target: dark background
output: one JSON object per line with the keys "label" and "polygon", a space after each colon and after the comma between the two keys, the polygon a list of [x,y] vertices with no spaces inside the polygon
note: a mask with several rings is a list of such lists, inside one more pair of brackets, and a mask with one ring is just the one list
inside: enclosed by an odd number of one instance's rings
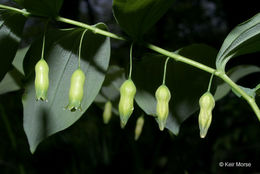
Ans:
{"label": "dark background", "polygon": [[[23,128],[23,110],[21,100],[23,90],[0,95],[0,174],[8,173],[45,174],[54,173],[58,174],[113,173],[172,174],[170,173],[185,174],[232,173],[237,174],[260,173],[260,132],[259,121],[245,101],[241,100],[231,93],[217,103],[213,112],[213,120],[206,139],[200,139],[197,120],[198,112],[185,121],[181,127],[180,134],[176,136],[171,134],[167,131],[159,131],[158,126],[152,117],[146,116],[143,131],[138,141],[134,141],[134,132],[136,119],[139,115],[133,114],[125,129],[121,129],[119,125],[119,118],[114,115],[108,125],[104,125],[102,119],[102,110],[94,103],[83,117],[68,129],[48,138],[39,146],[34,155],[30,155],[29,146]],[[174,50],[195,43],[204,43],[219,49],[223,41],[232,28],[259,12],[259,7],[256,1],[208,0],[177,0],[174,4],[156,25],[145,35],[145,40],[168,50]],[[102,22],[107,24],[111,32],[124,35],[113,18],[111,0],[64,0],[61,16],[91,24]],[[110,64],[118,64],[125,68],[128,62],[129,46],[123,42],[112,40],[112,52]],[[21,47],[31,42],[33,37],[38,35],[42,26],[41,20],[30,19],[27,23],[24,33],[24,40]],[[227,69],[239,64],[251,64],[258,65],[259,53],[234,58],[228,65]],[[247,87],[255,87],[260,81],[259,74],[253,74],[245,78],[241,79],[238,83]],[[250,168],[237,168],[219,167],[219,162],[241,162],[252,163]],[[64,25],[52,23],[59,27],[71,27]],[[141,50],[135,52],[137,58]],[[2,4],[8,1],[0,1]]]}

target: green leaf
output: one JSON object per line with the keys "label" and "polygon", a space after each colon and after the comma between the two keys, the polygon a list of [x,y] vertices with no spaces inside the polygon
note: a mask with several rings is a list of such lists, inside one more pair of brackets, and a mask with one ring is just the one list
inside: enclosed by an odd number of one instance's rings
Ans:
{"label": "green leaf", "polygon": [[28,50],[29,50],[30,46],[28,46],[23,48],[22,48],[17,51],[14,59],[12,63],[15,68],[22,74],[24,75],[23,65],[23,61]]}
{"label": "green leaf", "polygon": [[135,39],[139,39],[145,33],[162,17],[171,6],[173,4],[174,0],[114,0],[113,3],[113,12],[115,17],[117,21],[124,31]]}
{"label": "green leaf", "polygon": [[[45,59],[49,66],[49,76],[50,84],[47,97],[48,101],[47,103],[39,101],[36,102],[34,84],[34,67],[36,62],[40,60],[41,50],[41,41],[33,44],[32,45],[27,54],[24,63],[24,68],[26,75],[31,77],[27,87],[23,98],[24,116],[24,129],[28,139],[32,154],[36,149],[37,145],[45,138],[57,132],[65,129],[70,126],[79,119],[95,99],[103,83],[108,66],[110,57],[110,39],[101,35],[97,35],[88,30],[83,38],[82,49],[81,69],[85,72],[86,80],[84,86],[84,96],[81,104],[82,108],[82,112],[79,111],[73,112],[63,109],[68,105],[69,99],[68,95],[70,86],[70,79],[72,74],[78,67],[78,58],[79,40],[83,31],[82,29],[70,29],[72,30],[54,31],[48,32],[46,36],[46,44]],[[94,26],[104,30],[108,30],[104,24],[98,24]]]}
{"label": "green leaf", "polygon": [[[228,71],[227,74],[231,79],[232,81],[236,82],[240,79],[248,75],[253,73],[260,72],[260,68],[256,66],[252,65],[239,65],[241,66],[237,66]],[[215,93],[214,97],[216,101],[221,99],[225,96],[230,92],[231,88],[227,83],[223,82],[222,83],[218,85]]]}
{"label": "green leaf", "polygon": [[34,14],[40,15],[42,16],[46,16],[53,17],[57,16],[63,3],[63,0],[14,0],[28,11]]}
{"label": "green leaf", "polygon": [[240,24],[232,30],[226,38],[217,56],[216,62],[216,66],[218,70],[220,70],[224,71],[226,63],[232,58],[236,57],[240,55],[241,55],[255,52],[260,51],[259,43],[260,45],[260,13],[259,13],[250,19]]}
{"label": "green leaf", "polygon": [[[178,134],[181,123],[197,110],[199,106],[198,102],[201,95],[206,92],[211,75],[207,73],[180,62],[176,62],[172,59],[170,59],[167,66],[166,85],[171,92],[171,99],[169,103],[169,115],[166,126],[169,130],[175,134]],[[149,55],[141,59],[143,60],[134,64],[133,77],[134,82],[137,87],[137,92],[135,100],[140,107],[149,115],[156,116],[156,105],[155,92],[158,87],[162,84],[164,64],[166,57],[159,55]],[[211,47],[201,44],[195,44],[183,48],[178,51],[178,54],[189,57],[193,57],[195,61],[196,60],[210,66],[213,66],[215,61],[214,58],[216,57],[217,51]]]}
{"label": "green leaf", "polygon": [[125,70],[115,65],[109,67],[106,77],[99,94],[98,95],[95,100],[95,101],[102,109],[107,101],[111,101],[112,103],[113,108],[112,110],[114,114],[118,115],[118,106],[120,95],[120,88],[121,84],[125,81]]}
{"label": "green leaf", "polygon": [[2,79],[11,67],[12,62],[14,58],[20,42],[23,29],[26,18],[23,16],[14,12],[6,10],[0,9],[0,51],[1,55],[0,72],[0,82]]}
{"label": "green leaf", "polygon": [[10,92],[16,91],[21,89],[22,85],[20,84],[22,84],[22,80],[23,76],[20,72],[15,69],[12,70],[8,72],[0,83],[0,95],[3,94]]}

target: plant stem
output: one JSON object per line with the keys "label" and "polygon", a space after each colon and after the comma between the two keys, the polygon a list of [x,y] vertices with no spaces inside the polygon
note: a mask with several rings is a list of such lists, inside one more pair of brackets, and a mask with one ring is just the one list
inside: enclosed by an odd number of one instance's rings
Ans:
{"label": "plant stem", "polygon": [[130,49],[130,58],[129,63],[130,61],[129,70],[129,74],[128,78],[131,79],[132,71],[132,58],[133,60],[132,56],[133,44],[132,42]]}
{"label": "plant stem", "polygon": [[147,43],[146,42],[146,47],[163,55],[173,58],[174,60],[182,62],[188,64],[197,68],[205,71],[212,74],[213,73],[216,71],[215,69],[200,63],[185,57],[172,52],[166,50],[154,45]]}
{"label": "plant stem", "polygon": [[0,4],[0,8],[6,9],[16,12],[20,13],[25,16],[27,17],[31,15],[31,13],[27,12],[24,8],[23,10],[9,6],[4,5]]}
{"label": "plant stem", "polygon": [[243,97],[251,107],[255,113],[258,118],[259,122],[260,120],[260,112],[259,108],[256,103],[254,98],[253,98],[250,96],[244,91],[235,83],[224,73],[222,74],[220,74],[219,77],[225,81],[227,83]]}
{"label": "plant stem", "polygon": [[78,68],[80,68],[80,64],[81,54],[82,44],[84,36],[87,30],[88,29],[85,29],[82,34],[80,40],[79,48],[78,57]]}
{"label": "plant stem", "polygon": [[213,73],[210,78],[210,79],[208,87],[207,92],[210,92],[212,82],[214,75]]}
{"label": "plant stem", "polygon": [[41,59],[44,59],[45,45],[45,37],[48,24],[49,20],[47,20],[45,24],[43,36],[42,50],[41,57]]}
{"label": "plant stem", "polygon": [[168,56],[165,62],[164,67],[163,80],[162,84],[165,85],[165,82],[167,70],[167,65],[169,59],[170,59]]}
{"label": "plant stem", "polygon": [[43,39],[42,48],[41,59],[44,59],[44,55],[45,45],[45,31],[43,35]]}
{"label": "plant stem", "polygon": [[93,26],[80,22],[65,18],[61,17],[57,16],[59,17],[56,17],[56,20],[61,22],[66,23],[77,26],[88,29],[92,31],[93,31],[93,33],[102,35],[112,38],[119,40],[124,40],[122,41],[126,40],[126,39],[115,34],[107,31],[102,30]]}

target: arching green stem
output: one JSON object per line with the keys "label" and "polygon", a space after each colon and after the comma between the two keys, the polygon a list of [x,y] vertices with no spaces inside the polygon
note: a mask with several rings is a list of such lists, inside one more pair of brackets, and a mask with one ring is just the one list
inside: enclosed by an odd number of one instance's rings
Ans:
{"label": "arching green stem", "polygon": [[42,47],[41,55],[41,59],[44,59],[45,45],[45,37],[48,25],[49,20],[47,20],[45,24],[43,36]]}
{"label": "arching green stem", "polygon": [[132,43],[130,49],[130,56],[129,63],[130,61],[129,70],[129,74],[128,78],[131,79],[132,71],[132,58],[133,60],[132,56],[133,44],[135,43]]}
{"label": "arching green stem", "polygon": [[15,8],[13,7],[0,4],[0,8],[1,8],[13,11],[21,14],[27,17],[31,15],[32,14],[28,12],[24,9],[20,10],[22,9]]}
{"label": "arching green stem", "polygon": [[170,59],[168,56],[165,62],[164,67],[163,80],[162,84],[165,85],[165,81],[166,77],[167,69],[168,60]]}
{"label": "arching green stem", "polygon": [[58,17],[60,16],[56,17],[56,21],[60,21],[61,22],[66,23],[77,26],[88,29],[92,31],[93,31],[93,33],[102,35],[112,38],[119,40],[127,40],[126,38],[122,37],[110,32],[106,31],[103,30],[87,24],[80,22],[69,19],[62,17]]}
{"label": "arching green stem", "polygon": [[82,45],[83,39],[85,34],[88,29],[85,29],[82,34],[81,37],[79,46],[78,59],[78,68],[80,68],[80,61],[81,57]]}
{"label": "arching green stem", "polygon": [[211,87],[213,78],[214,77],[214,73],[211,74],[213,75],[211,75],[208,87],[207,92],[210,92]]}
{"label": "arching green stem", "polygon": [[44,55],[45,45],[45,34],[44,32],[43,37],[42,48],[41,55],[41,59],[44,59]]}
{"label": "arching green stem", "polygon": [[254,98],[251,97],[243,90],[234,82],[224,73],[225,74],[220,74],[220,78],[221,78],[227,83],[238,93],[244,98],[251,107],[255,113],[258,118],[259,122],[260,120],[260,112],[259,108],[256,103]]}

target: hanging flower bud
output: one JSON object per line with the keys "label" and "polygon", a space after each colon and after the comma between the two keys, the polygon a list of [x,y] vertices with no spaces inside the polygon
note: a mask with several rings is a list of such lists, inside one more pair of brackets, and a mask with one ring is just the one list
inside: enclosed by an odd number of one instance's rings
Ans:
{"label": "hanging flower bud", "polygon": [[202,95],[199,101],[200,108],[199,119],[198,117],[200,132],[200,137],[203,138],[206,136],[208,129],[210,126],[212,118],[212,111],[215,105],[215,101],[214,98],[210,92],[206,92],[206,93]]}
{"label": "hanging flower bud", "polygon": [[136,88],[132,80],[130,79],[128,79],[121,85],[120,90],[120,96],[119,107],[119,111],[121,123],[121,127],[124,127],[126,124],[134,109],[134,99],[136,92]]}
{"label": "hanging flower bud", "polygon": [[48,76],[49,72],[49,68],[47,63],[44,59],[40,59],[35,66],[35,82],[36,100],[48,101],[47,100],[47,93],[49,85],[49,78]]}
{"label": "hanging flower bud", "polygon": [[144,118],[145,117],[141,116],[137,119],[135,131],[135,140],[137,141],[141,134],[143,128],[144,122]]}
{"label": "hanging flower bud", "polygon": [[103,116],[103,120],[105,124],[108,124],[111,118],[112,114],[112,103],[109,101],[107,101],[104,108]]}
{"label": "hanging flower bud", "polygon": [[156,108],[158,120],[159,127],[161,131],[163,131],[168,117],[169,111],[169,103],[171,96],[171,94],[169,90],[166,85],[161,85],[156,91],[155,95],[157,102],[157,108]]}
{"label": "hanging flower bud", "polygon": [[69,104],[65,107],[68,109],[72,111],[74,111],[78,109],[81,110],[81,102],[83,98],[83,91],[85,79],[85,75],[83,71],[79,68],[76,70],[75,70],[71,77],[71,83],[69,93]]}

